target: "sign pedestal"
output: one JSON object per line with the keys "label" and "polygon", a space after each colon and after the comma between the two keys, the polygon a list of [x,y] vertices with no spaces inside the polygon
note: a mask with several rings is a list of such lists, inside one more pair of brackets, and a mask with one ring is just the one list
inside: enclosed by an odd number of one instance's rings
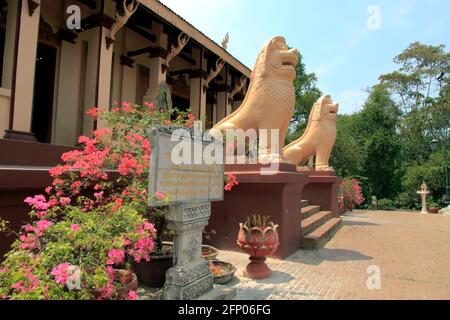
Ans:
{"label": "sign pedestal", "polygon": [[174,239],[174,256],[176,260],[173,268],[169,269],[166,275],[166,282],[164,290],[164,298],[170,300],[191,300],[199,297],[213,289],[213,277],[208,262],[202,258],[202,231],[207,224],[211,213],[211,203],[209,202],[201,202],[185,203],[173,206],[167,218],[168,222],[168,228],[175,232]]}
{"label": "sign pedestal", "polygon": [[[166,272],[166,280],[163,290],[163,297],[167,300],[179,300],[208,299],[212,297],[224,297],[224,294],[219,294],[220,289],[214,290],[214,279],[209,264],[202,256],[202,244],[203,230],[208,224],[211,214],[211,201],[223,200],[224,167],[223,163],[216,163],[211,155],[204,158],[203,150],[220,154],[223,149],[222,143],[211,139],[206,140],[201,134],[195,134],[201,131],[201,123],[196,123],[193,131],[185,128],[175,127],[154,127],[149,132],[151,151],[149,185],[149,206],[153,207],[168,206],[170,210],[166,217],[168,228],[174,232],[174,245],[173,250],[174,266]],[[179,156],[181,150],[183,157]]]}

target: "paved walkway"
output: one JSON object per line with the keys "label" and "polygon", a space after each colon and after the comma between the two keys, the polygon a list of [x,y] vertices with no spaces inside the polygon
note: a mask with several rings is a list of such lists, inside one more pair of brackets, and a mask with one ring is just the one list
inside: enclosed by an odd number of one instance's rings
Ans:
{"label": "paved walkway", "polygon": [[[228,286],[235,286],[238,290],[236,299],[250,300],[277,299],[450,299],[450,216],[436,215],[428,215],[406,212],[358,211],[344,216],[344,225],[330,242],[322,249],[315,251],[300,250],[285,261],[269,259],[268,264],[274,272],[272,279],[255,281],[242,277],[243,270],[248,262],[248,255],[232,252],[221,252],[219,259],[233,263],[238,268],[237,277]],[[368,290],[367,281],[370,276],[367,271],[370,266],[378,266],[381,274],[381,289]],[[376,273],[372,273],[372,280]]]}

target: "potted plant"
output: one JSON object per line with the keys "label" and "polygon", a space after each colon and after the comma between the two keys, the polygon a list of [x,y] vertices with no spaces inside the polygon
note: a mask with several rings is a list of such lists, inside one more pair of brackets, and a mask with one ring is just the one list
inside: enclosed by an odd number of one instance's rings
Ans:
{"label": "potted plant", "polygon": [[279,245],[278,230],[278,225],[273,224],[270,220],[268,216],[253,215],[252,217],[247,219],[246,223],[240,223],[240,228],[237,241],[238,244],[241,249],[250,255],[250,262],[247,266],[244,272],[244,276],[254,279],[265,279],[271,277],[272,273],[266,264],[266,257],[275,253]]}
{"label": "potted plant", "polygon": [[439,208],[440,209],[438,204],[434,202],[430,202],[429,204],[429,208],[428,209],[429,213],[436,214],[439,212]]}
{"label": "potted plant", "polygon": [[167,213],[168,207],[163,207],[159,208],[152,208],[149,210],[150,214],[149,215],[154,223],[156,228],[155,248],[149,261],[142,261],[133,263],[133,269],[136,273],[140,283],[153,288],[160,288],[164,286],[166,273],[173,265],[173,244],[170,242],[164,242],[163,237],[167,234],[166,221],[165,217]]}
{"label": "potted plant", "polygon": [[389,211],[393,211],[395,210],[395,206],[393,201],[390,199],[380,199],[378,202],[378,208],[380,208],[382,210]]}

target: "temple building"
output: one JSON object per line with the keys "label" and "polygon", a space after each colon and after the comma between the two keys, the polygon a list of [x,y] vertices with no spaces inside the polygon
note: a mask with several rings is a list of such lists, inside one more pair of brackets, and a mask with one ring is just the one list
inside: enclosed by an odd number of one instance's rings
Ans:
{"label": "temple building", "polygon": [[[41,146],[47,153],[61,145],[74,146],[79,135],[89,135],[93,129],[100,129],[104,124],[95,122],[84,113],[90,108],[97,107],[101,110],[108,110],[115,101],[139,103],[155,99],[161,83],[166,82],[170,91],[174,107],[181,109],[191,108],[194,115],[206,119],[206,128],[210,127],[229,114],[243,99],[251,70],[226,51],[226,45],[220,46],[159,1],[152,0],[0,0],[0,74],[1,80],[0,103],[0,148],[3,154],[21,140],[49,144],[55,148]],[[16,165],[13,160],[10,164],[0,160],[0,165]],[[78,12],[81,19],[77,27],[76,20]]]}
{"label": "temple building", "polygon": [[[0,0],[0,217],[10,222],[9,228],[18,231],[28,218],[29,209],[23,202],[28,195],[42,193],[44,188],[52,183],[48,169],[61,162],[61,154],[73,149],[80,135],[91,135],[92,129],[101,129],[105,123],[93,120],[85,112],[93,106],[106,111],[117,102],[141,103],[154,100],[162,87],[168,88],[174,107],[181,109],[190,108],[196,117],[206,119],[204,127],[209,128],[230,113],[241,104],[246,92],[251,72],[247,67],[226,51],[226,41],[220,46],[157,0],[13,0]],[[0,257],[6,252],[14,238],[1,233],[0,238]]]}

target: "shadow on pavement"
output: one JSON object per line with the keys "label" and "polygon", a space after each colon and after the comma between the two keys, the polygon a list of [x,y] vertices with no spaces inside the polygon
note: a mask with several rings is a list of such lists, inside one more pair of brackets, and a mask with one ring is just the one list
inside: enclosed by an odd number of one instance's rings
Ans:
{"label": "shadow on pavement", "polygon": [[344,226],[381,226],[380,224],[372,223],[373,222],[358,221],[344,220],[343,223]]}
{"label": "shadow on pavement", "polygon": [[334,249],[324,248],[317,250],[302,250],[297,252],[286,260],[298,263],[302,263],[312,265],[318,265],[325,261],[361,261],[372,260],[373,257],[365,255],[357,251],[344,249]]}

